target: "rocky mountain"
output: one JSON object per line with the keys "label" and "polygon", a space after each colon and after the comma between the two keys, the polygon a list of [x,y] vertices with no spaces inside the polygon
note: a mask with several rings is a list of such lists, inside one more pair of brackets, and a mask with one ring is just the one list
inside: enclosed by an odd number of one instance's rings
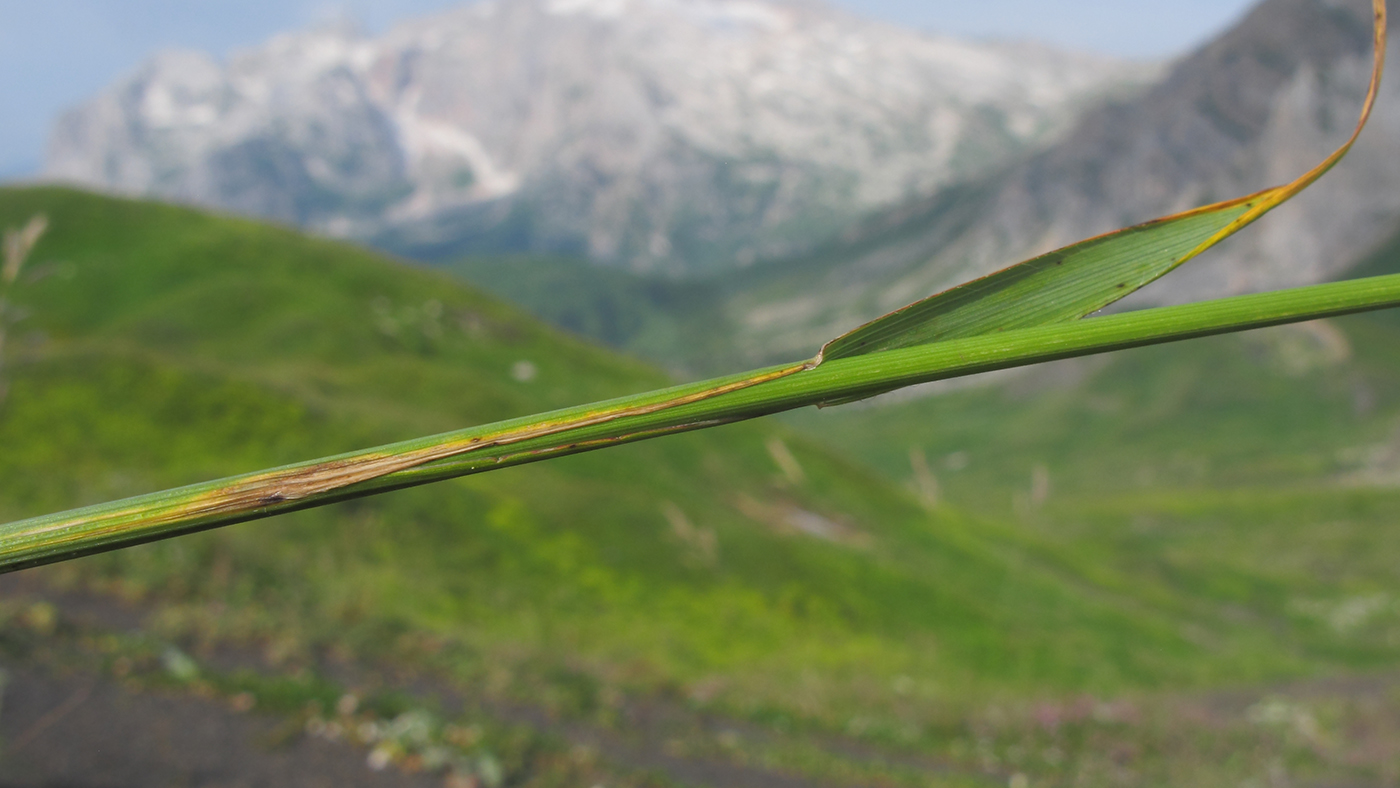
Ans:
{"label": "rocky mountain", "polygon": [[99,96],[62,116],[53,129],[46,170],[49,177],[122,193],[152,195],[275,219],[424,256],[442,257],[470,250],[526,250],[580,253],[634,270],[673,273],[730,267],[811,247],[861,215],[1005,166],[1009,159],[1056,140],[1083,110],[1108,95],[1145,85],[1157,69],[1028,44],[972,43],[928,36],[851,16],[818,3],[745,0],[490,0],[400,26],[377,38],[338,28],[286,35],[223,62],[192,52],[163,53]]}
{"label": "rocky mountain", "polygon": [[[820,253],[789,263],[736,289],[730,316],[749,355],[809,353],[820,342],[885,311],[1032,256],[1113,229],[1290,181],[1320,162],[1352,133],[1372,69],[1370,0],[1266,0],[1229,31],[1176,64],[1165,80],[1139,96],[1088,112],[1062,142],[982,182],[965,184],[879,215]],[[1303,195],[1212,252],[1133,297],[1137,304],[1174,302],[1312,283],[1339,276],[1400,227],[1400,43],[1391,45],[1391,69],[1371,124],[1347,160]]]}

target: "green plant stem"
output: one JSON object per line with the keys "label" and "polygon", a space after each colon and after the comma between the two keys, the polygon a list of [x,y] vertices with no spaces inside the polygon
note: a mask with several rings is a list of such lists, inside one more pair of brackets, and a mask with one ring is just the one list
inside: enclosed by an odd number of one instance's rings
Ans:
{"label": "green plant stem", "polygon": [[327,504],[646,439],[746,420],[797,408],[872,395],[920,383],[1086,355],[1307,320],[1400,306],[1400,274],[1107,316],[929,344],[843,359],[785,366],[460,431],[12,523],[0,527],[0,573]]}

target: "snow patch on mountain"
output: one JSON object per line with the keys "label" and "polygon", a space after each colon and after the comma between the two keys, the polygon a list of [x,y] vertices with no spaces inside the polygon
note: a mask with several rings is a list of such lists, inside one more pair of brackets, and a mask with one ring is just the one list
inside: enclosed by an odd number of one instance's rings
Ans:
{"label": "snow patch on mountain", "polygon": [[800,0],[492,0],[401,25],[378,38],[336,28],[283,35],[221,63],[198,53],[166,53],[58,121],[51,136],[47,176],[124,193],[159,196],[279,219],[325,231],[446,253],[471,249],[488,239],[498,246],[576,251],[641,270],[681,271],[730,266],[811,246],[867,212],[979,175],[1055,140],[1085,108],[1108,94],[1146,83],[1155,68],[1024,44],[972,43],[910,32]]}

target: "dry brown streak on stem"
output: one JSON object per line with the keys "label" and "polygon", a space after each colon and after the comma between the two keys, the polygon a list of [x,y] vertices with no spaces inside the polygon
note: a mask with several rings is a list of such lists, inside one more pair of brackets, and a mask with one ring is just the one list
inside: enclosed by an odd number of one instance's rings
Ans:
{"label": "dry brown streak on stem", "polygon": [[[106,528],[85,529],[83,539],[96,535],[117,534],[137,526],[148,527],[187,521],[192,519],[251,511],[262,507],[302,500],[433,462],[459,457],[468,454],[628,418],[652,414],[710,399],[783,378],[812,368],[815,364],[808,362],[663,402],[624,408],[575,419],[541,425],[497,435],[447,443],[397,455],[367,455],[258,476],[166,509],[154,508],[132,523],[130,510],[109,515],[119,521]],[[30,532],[29,536],[64,530],[91,520],[75,520],[58,523]],[[588,442],[589,446],[622,441],[624,437]]]}
{"label": "dry brown streak on stem", "polygon": [[502,463],[522,457],[541,457],[561,450],[570,451],[579,451],[616,445],[636,440],[675,434],[698,429],[715,427],[735,423],[740,419],[716,419],[693,422],[661,428],[579,442],[560,447],[541,449],[500,457],[497,462]]}

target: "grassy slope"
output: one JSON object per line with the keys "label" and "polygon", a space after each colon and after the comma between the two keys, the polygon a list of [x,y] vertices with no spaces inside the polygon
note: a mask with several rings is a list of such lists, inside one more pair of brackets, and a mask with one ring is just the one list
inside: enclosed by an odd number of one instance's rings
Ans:
{"label": "grassy slope", "polygon": [[877,213],[839,237],[797,257],[769,260],[720,276],[697,276],[681,279],[599,267],[579,258],[536,256],[474,256],[457,259],[443,267],[479,287],[519,305],[549,323],[650,360],[689,377],[715,375],[813,356],[824,342],[890,309],[868,300],[876,282],[896,280],[954,238],[975,217],[993,182],[950,189],[895,213]]}
{"label": "grassy slope", "polygon": [[[1210,686],[1377,665],[1397,655],[1387,606],[1393,539],[1375,527],[1400,509],[1396,495],[1319,485],[1285,496],[1254,483],[1282,467],[1296,479],[1317,479],[1317,444],[1355,446],[1395,412],[1390,326],[1355,322],[1353,362],[1302,373],[1279,371],[1277,343],[1232,340],[1123,356],[1046,394],[970,392],[895,409],[818,413],[837,453],[770,420],[477,477],[85,560],[46,572],[57,581],[92,582],[163,605],[160,624],[176,637],[257,639],[292,657],[324,647],[447,667],[469,685],[582,711],[622,694],[679,693],[730,711],[863,732],[975,763],[960,708],[1076,693]],[[271,227],[166,207],[44,189],[0,191],[0,228],[43,210],[54,221],[18,298],[31,314],[21,327],[11,396],[0,409],[0,518],[6,519],[664,384],[655,370],[557,333],[443,275]],[[925,512],[903,488],[910,442],[924,444],[952,500],[991,516]],[[1013,453],[1026,450],[1052,464],[1053,495],[1041,509],[1016,511],[1009,502],[1030,471]],[[799,535],[785,519],[798,510],[825,518],[850,538],[839,544]],[[1161,458],[1160,484],[1119,489],[1142,457]],[[804,478],[786,479],[765,445],[778,437],[793,449]],[[1188,449],[1234,474],[1205,485],[1191,461],[1167,462]],[[1251,449],[1247,442],[1284,415],[1297,427]],[[1067,728],[1071,750],[1091,759],[1106,747]],[[1119,404],[1074,395],[1101,378]],[[958,450],[973,460],[959,475],[938,464]],[[1372,392],[1368,413],[1353,414],[1358,379]],[[890,479],[840,459],[852,450]],[[528,383],[511,375],[522,360],[539,371]],[[1135,423],[1136,396],[1153,406]],[[1162,764],[1183,763],[1166,744]],[[1220,354],[1204,368],[1200,347]],[[1011,737],[1006,753],[1028,751]]]}
{"label": "grassy slope", "polygon": [[[538,676],[565,669],[626,687],[718,687],[717,699],[748,707],[776,706],[821,717],[851,708],[894,708],[909,702],[892,678],[913,675],[924,697],[963,697],[971,688],[1106,689],[1287,671],[1299,667],[1294,657],[1233,661],[1236,650],[1255,652],[1264,633],[1226,634],[1227,647],[1207,650],[1185,638],[1172,610],[1145,610],[1063,581],[1053,564],[1028,560],[1021,535],[990,531],[952,512],[929,518],[903,491],[799,440],[771,421],[671,439],[453,483],[92,559],[69,572],[112,577],[128,590],[230,611],[202,626],[363,646],[385,642],[385,632],[424,632],[461,647],[460,674]],[[54,221],[19,298],[29,310],[22,362],[0,417],[0,514],[15,517],[660,385],[665,379],[645,366],[564,337],[438,274],[279,229],[158,206],[45,189],[0,191],[0,226],[11,226],[42,210]],[[791,533],[787,515],[801,510],[844,525],[853,543],[835,544]],[[804,482],[785,481],[764,444],[784,435],[804,468]],[[687,541],[667,522],[670,503],[694,526]],[[530,383],[511,378],[522,359],[539,369]],[[716,554],[708,555],[703,531],[715,533]]]}
{"label": "grassy slope", "polygon": [[600,267],[581,259],[536,256],[474,257],[461,258],[443,267],[479,288],[520,306],[551,325],[641,357],[690,379],[737,370],[728,341],[734,332],[717,309],[726,283],[716,278],[677,280]]}

